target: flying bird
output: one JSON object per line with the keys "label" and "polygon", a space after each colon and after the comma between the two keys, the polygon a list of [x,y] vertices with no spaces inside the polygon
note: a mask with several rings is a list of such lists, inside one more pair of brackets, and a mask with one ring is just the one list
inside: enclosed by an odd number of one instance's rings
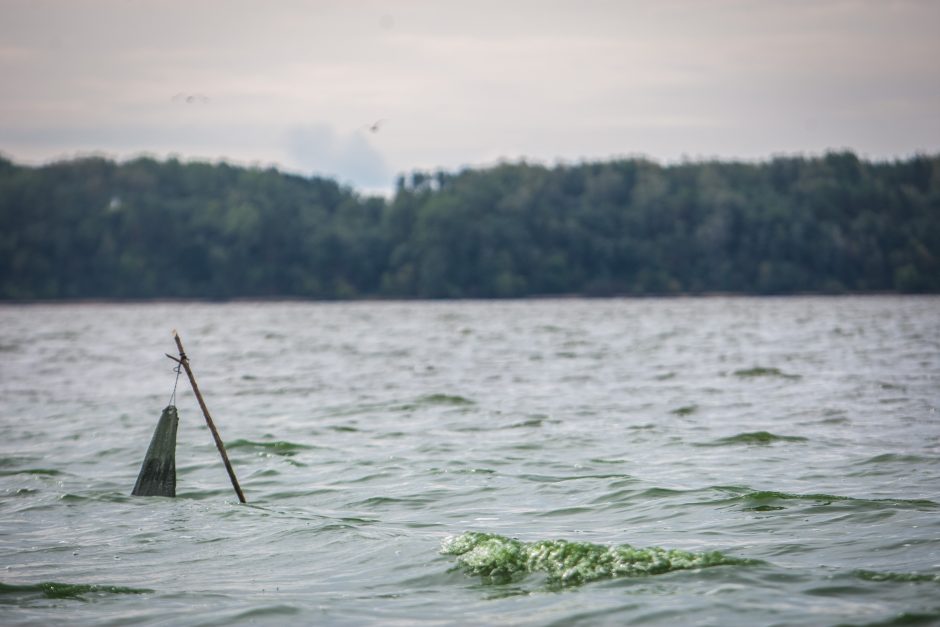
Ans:
{"label": "flying bird", "polygon": [[209,98],[202,94],[186,94],[181,92],[174,95],[172,99],[175,102],[184,102],[188,104],[200,103],[204,104],[209,102]]}
{"label": "flying bird", "polygon": [[364,127],[373,133],[377,133],[382,125],[387,121],[384,119],[380,119],[370,124],[368,124]]}

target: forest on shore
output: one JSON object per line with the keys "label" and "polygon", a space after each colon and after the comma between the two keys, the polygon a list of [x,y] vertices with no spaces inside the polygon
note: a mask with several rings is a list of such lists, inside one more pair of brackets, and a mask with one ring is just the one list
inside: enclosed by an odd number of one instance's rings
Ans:
{"label": "forest on shore", "polygon": [[0,158],[0,299],[8,301],[57,299],[244,298],[490,298],[561,295],[768,294],[881,292],[940,293],[940,154],[887,162],[864,161],[849,151],[814,157],[779,157],[756,163],[705,161],[666,165],[640,159],[548,166],[520,162],[451,172],[416,172],[401,177],[391,198],[367,197],[332,180],[227,164],[139,158],[124,162],[89,156],[32,168]]}

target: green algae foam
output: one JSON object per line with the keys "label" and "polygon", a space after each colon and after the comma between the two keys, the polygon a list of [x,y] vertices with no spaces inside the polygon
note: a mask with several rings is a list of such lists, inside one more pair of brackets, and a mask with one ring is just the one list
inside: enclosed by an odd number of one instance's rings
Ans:
{"label": "green algae foam", "polygon": [[608,546],[584,542],[572,542],[564,540],[546,540],[527,542],[498,535],[478,532],[468,532],[455,537],[449,537],[442,544],[441,553],[456,556],[458,565],[468,574],[481,576],[497,583],[513,581],[532,573],[545,573],[550,584],[565,586],[577,585],[597,580],[618,577],[641,577],[677,571],[729,565],[753,565],[760,561],[731,557],[716,551],[698,553],[658,547],[638,548],[628,545]]}

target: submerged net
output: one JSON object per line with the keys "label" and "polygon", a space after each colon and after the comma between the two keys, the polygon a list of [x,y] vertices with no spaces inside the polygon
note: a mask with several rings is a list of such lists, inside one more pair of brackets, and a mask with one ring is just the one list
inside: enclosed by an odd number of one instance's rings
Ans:
{"label": "submerged net", "polygon": [[176,480],[175,455],[176,439],[179,419],[176,407],[169,404],[163,411],[158,422],[140,470],[138,478],[132,491],[133,496],[175,496]]}

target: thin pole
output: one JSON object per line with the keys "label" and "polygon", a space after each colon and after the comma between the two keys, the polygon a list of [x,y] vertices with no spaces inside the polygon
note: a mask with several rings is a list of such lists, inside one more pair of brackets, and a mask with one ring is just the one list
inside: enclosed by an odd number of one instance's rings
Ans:
{"label": "thin pole", "polygon": [[178,333],[174,329],[173,333],[179,352],[179,359],[169,355],[166,355],[176,361],[183,367],[190,381],[193,390],[215,442],[236,493],[241,503],[247,502],[241,489],[231,464],[228,457],[221,438],[214,424],[191,369],[180,338]]}

